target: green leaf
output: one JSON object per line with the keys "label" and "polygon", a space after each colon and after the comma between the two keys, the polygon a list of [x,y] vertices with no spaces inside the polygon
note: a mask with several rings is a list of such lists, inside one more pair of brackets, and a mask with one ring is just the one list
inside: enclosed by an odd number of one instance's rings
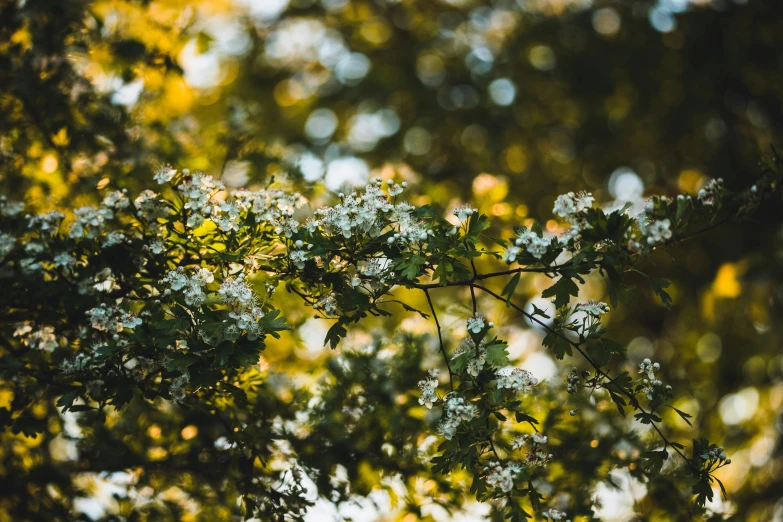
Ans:
{"label": "green leaf", "polygon": [[705,476],[698,482],[692,487],[692,494],[696,495],[696,502],[698,506],[704,507],[707,501],[712,501],[713,497],[713,492],[712,488],[708,482],[708,477]]}
{"label": "green leaf", "polygon": [[341,338],[343,338],[347,335],[347,331],[343,325],[341,321],[337,321],[328,331],[326,335],[324,344],[329,344],[331,349],[335,349],[339,343]]}
{"label": "green leaf", "polygon": [[418,255],[413,255],[412,257],[400,260],[395,266],[394,269],[405,279],[413,281],[419,276],[422,267],[426,261],[425,257]]}
{"label": "green leaf", "polygon": [[692,423],[687,419],[692,418],[692,415],[682,411],[678,409],[671,406],[670,406],[688,425],[692,427]]}
{"label": "green leaf", "polygon": [[578,297],[579,288],[570,277],[561,276],[559,280],[552,286],[548,288],[542,293],[542,297],[546,298],[550,297],[554,297],[556,307],[559,308],[568,304],[571,296]]}
{"label": "green leaf", "polygon": [[199,360],[198,356],[191,354],[173,353],[167,355],[166,362],[166,370],[173,372],[181,371]]}
{"label": "green leaf", "polygon": [[661,278],[649,277],[653,291],[660,298],[663,305],[667,310],[671,310],[672,300],[671,296],[663,289],[670,287],[671,286],[671,282],[665,279]]}
{"label": "green leaf", "polygon": [[83,389],[81,388],[77,388],[65,394],[57,401],[56,406],[62,407],[61,412],[65,412],[70,409],[75,399],[82,393]]}
{"label": "green leaf", "polygon": [[486,362],[489,366],[496,367],[501,367],[507,365],[509,362],[507,348],[507,343],[496,338],[486,345]]}
{"label": "green leaf", "polygon": [[520,412],[515,412],[515,419],[517,423],[522,423],[527,422],[533,427],[539,423],[539,421],[533,417],[524,413]]}
{"label": "green leaf", "polygon": [[535,304],[531,303],[531,305],[533,308],[533,313],[530,315],[537,316],[541,316],[547,319],[551,318],[550,317],[549,315],[545,313],[545,311],[537,307]]}
{"label": "green leaf", "polygon": [[651,474],[659,474],[664,463],[668,458],[668,452],[664,449],[656,451],[650,451],[643,454],[641,466],[647,472]]}
{"label": "green leaf", "polygon": [[571,344],[565,339],[559,335],[553,332],[549,332],[545,337],[542,342],[543,345],[551,349],[557,359],[562,360],[567,355],[571,356],[573,354]]}
{"label": "green leaf", "polygon": [[515,291],[520,281],[521,273],[517,272],[506,284],[501,292],[501,296],[506,296],[506,306],[508,307]]}

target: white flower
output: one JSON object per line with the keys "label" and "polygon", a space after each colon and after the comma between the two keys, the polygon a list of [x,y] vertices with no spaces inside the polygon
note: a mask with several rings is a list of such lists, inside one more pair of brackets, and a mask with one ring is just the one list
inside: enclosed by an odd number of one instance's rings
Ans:
{"label": "white flower", "polygon": [[505,468],[500,462],[494,461],[488,464],[486,479],[487,484],[492,488],[497,488],[506,493],[510,492],[514,486],[514,477],[522,468],[517,465],[515,466],[510,463]]}
{"label": "white flower", "polygon": [[558,196],[553,207],[553,213],[563,218],[568,222],[575,223],[584,215],[585,211],[592,207],[593,202],[595,201],[591,193],[582,191],[576,194],[572,192]]}
{"label": "white flower", "polygon": [[430,369],[427,378],[418,382],[418,386],[423,393],[419,399],[419,404],[425,405],[429,409],[431,409],[433,405],[437,400],[437,396],[434,389],[437,388],[439,371],[438,369]]}
{"label": "white flower", "polygon": [[476,406],[470,403],[466,402],[464,398],[452,394],[446,402],[443,409],[444,413],[442,423],[438,426],[438,430],[446,439],[451,440],[456,433],[456,429],[462,421],[469,421],[476,417],[478,410]]}
{"label": "white flower", "polygon": [[0,214],[8,217],[12,217],[18,215],[24,210],[25,206],[23,202],[14,202],[8,201],[5,196],[0,196]]}
{"label": "white flower", "polygon": [[546,253],[550,242],[544,238],[536,235],[531,236],[531,237],[527,248],[528,252],[536,258],[539,259]]}
{"label": "white flower", "polygon": [[467,330],[473,333],[476,334],[480,333],[485,326],[485,321],[483,317],[479,314],[475,314],[475,315],[467,319]]}
{"label": "white flower", "polygon": [[549,439],[545,436],[539,433],[534,433],[531,437],[532,442],[533,442],[537,444],[546,444],[548,440]]}
{"label": "white flower", "polygon": [[648,244],[653,245],[661,244],[672,237],[672,232],[670,228],[671,223],[669,219],[655,221],[647,226],[647,240]]}
{"label": "white flower", "polygon": [[575,308],[577,312],[581,311],[591,316],[595,317],[599,317],[606,313],[610,310],[609,306],[605,303],[592,300],[587,301],[589,302],[577,304]]}
{"label": "white flower", "polygon": [[147,247],[153,254],[159,254],[163,252],[165,248],[165,243],[163,239],[157,237],[152,239]]}
{"label": "white flower", "polygon": [[337,303],[335,295],[332,293],[322,297],[318,302],[317,302],[312,306],[316,309],[323,310],[326,315],[334,315],[337,311]]}
{"label": "white flower", "polygon": [[549,520],[558,521],[562,520],[566,522],[571,522],[568,520],[566,520],[567,515],[563,512],[559,511],[555,509],[550,509],[542,513],[543,516]]}
{"label": "white flower", "polygon": [[700,189],[697,195],[697,199],[705,206],[712,206],[719,200],[723,187],[723,180],[721,178],[711,180],[704,188]]}
{"label": "white flower", "polygon": [[63,214],[56,210],[53,210],[48,212],[31,217],[28,222],[28,228],[32,229],[36,229],[41,232],[55,232],[64,218]]}
{"label": "white flower", "polygon": [[103,243],[103,247],[109,247],[114,246],[121,243],[125,240],[125,235],[119,232],[113,231],[108,233]]}
{"label": "white flower", "polygon": [[506,264],[510,264],[514,262],[521,250],[520,248],[512,245],[510,245],[505,251],[503,255],[503,259]]}
{"label": "white flower", "polygon": [[134,205],[137,210],[137,216],[147,221],[155,230],[158,226],[156,219],[169,216],[170,210],[166,203],[160,199],[158,194],[150,190],[144,190],[134,201]]}
{"label": "white flower", "polygon": [[55,266],[65,268],[72,266],[76,264],[76,258],[67,252],[61,252],[54,256],[53,260],[55,264]]}
{"label": "white flower", "polygon": [[93,238],[102,230],[105,225],[105,221],[114,217],[112,210],[106,207],[98,208],[90,206],[85,206],[76,209],[74,213],[76,218],[69,231],[69,237],[74,238],[78,238],[82,237]]}
{"label": "white flower", "polygon": [[25,345],[34,349],[36,348],[51,352],[58,346],[57,339],[54,332],[54,328],[50,326],[42,326],[37,330],[29,334],[24,340]]}
{"label": "white flower", "polygon": [[158,184],[162,184],[170,182],[177,172],[177,170],[168,165],[164,165],[158,168],[153,178]]}
{"label": "white flower", "polygon": [[507,389],[514,390],[519,393],[529,394],[539,382],[529,371],[518,368],[514,368],[510,370],[501,370],[498,374],[498,378],[497,385],[498,389]]}
{"label": "white flower", "polygon": [[649,358],[645,358],[640,364],[638,373],[646,375],[649,380],[655,380],[655,374],[654,372],[660,369],[660,364],[656,362],[654,364]]}
{"label": "white flower", "polygon": [[105,196],[102,202],[102,206],[114,209],[123,209],[129,206],[130,203],[124,191],[113,191]]}
{"label": "white flower", "polygon": [[307,260],[308,255],[306,251],[302,250],[294,250],[288,255],[291,261],[299,270],[304,269],[305,265],[305,261]]}
{"label": "white flower", "polygon": [[16,242],[16,238],[10,234],[4,233],[0,233],[0,261],[2,261],[13,249]]}
{"label": "white flower", "polygon": [[121,317],[120,321],[123,328],[133,329],[137,326],[139,326],[142,324],[142,320],[137,315],[129,313],[124,313]]}
{"label": "white flower", "polygon": [[477,212],[477,209],[473,209],[468,205],[464,205],[453,210],[453,215],[455,215],[461,223],[466,222],[473,214]]}

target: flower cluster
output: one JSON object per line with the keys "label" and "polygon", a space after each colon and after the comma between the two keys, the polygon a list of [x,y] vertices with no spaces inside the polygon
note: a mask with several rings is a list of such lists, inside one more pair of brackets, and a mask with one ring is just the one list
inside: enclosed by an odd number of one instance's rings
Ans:
{"label": "flower cluster", "polygon": [[113,333],[117,333],[121,332],[125,329],[133,329],[142,324],[141,318],[134,314],[120,310],[116,307],[110,306],[105,303],[101,303],[98,307],[88,310],[86,314],[90,321],[92,327],[97,330]]}
{"label": "flower cluster", "polygon": [[[353,192],[346,194],[340,194],[340,203],[330,207],[324,207],[316,210],[314,218],[306,223],[307,230],[314,232],[319,228],[329,235],[336,235],[348,239],[357,234],[367,234],[371,237],[377,237],[388,224],[396,223],[395,234],[388,239],[390,243],[397,242],[403,244],[425,241],[428,236],[428,230],[412,214],[415,207],[403,202],[395,204],[383,191],[383,182],[378,178],[373,178],[367,185],[363,193]],[[403,191],[403,186],[392,186],[387,184],[395,196]]]}
{"label": "flower cluster", "polygon": [[501,370],[498,374],[497,387],[500,389],[507,389],[516,391],[518,393],[526,394],[530,393],[539,381],[529,371],[518,368],[514,368],[510,370]]}
{"label": "flower cluster", "polygon": [[573,367],[566,376],[567,390],[568,394],[575,394],[578,390],[580,377],[577,368]]}
{"label": "flower cluster", "polygon": [[64,217],[62,213],[56,210],[53,210],[48,212],[39,214],[35,216],[30,217],[28,221],[28,228],[43,233],[53,233],[57,231]]}
{"label": "flower cluster", "polygon": [[40,326],[37,330],[33,331],[33,325],[29,322],[21,324],[17,327],[14,333],[14,337],[22,337],[25,345],[32,349],[40,349],[51,352],[58,346],[57,336],[52,326]]}
{"label": "flower cluster", "polygon": [[433,405],[438,399],[434,389],[438,387],[438,381],[439,369],[430,369],[427,378],[418,382],[418,386],[422,393],[421,397],[419,399],[419,404],[424,405],[429,409],[431,409]]}
{"label": "flower cluster", "polygon": [[672,238],[671,223],[672,222],[668,219],[654,221],[646,226],[647,243],[652,246],[659,245]]}
{"label": "flower cluster", "polygon": [[486,357],[487,353],[485,340],[481,340],[477,346],[475,342],[471,337],[464,338],[464,343],[461,349],[455,354],[455,358],[464,355],[467,359],[467,364],[466,369],[467,373],[473,377],[478,377],[486,362]]}
{"label": "flower cluster", "polygon": [[507,462],[505,466],[500,462],[494,461],[487,464],[487,473],[485,478],[487,485],[493,488],[497,488],[506,493],[510,492],[514,486],[514,478],[524,469],[517,462]]}
{"label": "flower cluster", "polygon": [[525,444],[530,443],[530,449],[525,456],[525,462],[527,466],[534,467],[542,467],[547,465],[553,459],[553,454],[549,453],[542,447],[548,443],[548,437],[537,432],[531,435],[524,434],[513,441],[512,447],[515,451],[525,446]]}
{"label": "flower cluster", "polygon": [[447,400],[443,409],[443,418],[441,423],[438,427],[439,433],[446,439],[451,440],[456,433],[457,427],[464,421],[469,421],[476,417],[478,410],[476,406],[468,402],[462,397],[452,394]]}
{"label": "flower cluster", "polygon": [[14,247],[16,243],[16,239],[13,235],[6,233],[0,233],[0,262],[2,262],[6,256],[12,252]]}
{"label": "flower cluster", "polygon": [[228,315],[235,320],[234,324],[230,325],[225,329],[224,334],[227,339],[237,339],[242,331],[247,331],[248,340],[256,340],[264,333],[259,321],[264,315],[256,295],[246,282],[244,273],[240,273],[236,278],[226,278],[221,285],[218,292],[223,302],[233,308]]}
{"label": "flower cluster", "polygon": [[[645,358],[639,365],[639,373],[645,375],[645,377],[642,381],[644,387],[642,391],[650,401],[654,400],[659,393],[663,390],[663,383],[659,380],[655,378],[655,371],[660,370],[660,364],[656,362],[654,364],[649,358]],[[665,392],[670,392],[672,388],[668,384],[665,388]]]}
{"label": "flower cluster", "polygon": [[464,223],[468,221],[468,220],[473,214],[478,212],[478,210],[473,208],[468,205],[464,205],[453,210],[453,215],[457,217],[460,223]]}
{"label": "flower cluster", "polygon": [[134,201],[134,205],[136,209],[136,216],[141,219],[153,230],[157,231],[159,227],[158,219],[167,217],[171,211],[165,200],[158,194],[151,190],[143,190]]}
{"label": "flower cluster", "polygon": [[330,293],[320,298],[317,302],[313,304],[313,308],[317,310],[322,310],[327,316],[331,316],[337,313],[338,307],[337,301],[336,297],[334,293]]}
{"label": "flower cluster", "polygon": [[550,509],[542,513],[542,516],[548,520],[570,522],[567,518],[567,514],[561,511],[554,509]]}
{"label": "flower cluster", "polygon": [[69,231],[69,237],[74,238],[78,238],[85,237],[89,239],[95,238],[101,233],[105,226],[105,222],[113,218],[114,214],[110,208],[104,207],[83,206],[74,211],[75,219]]}
{"label": "flower cluster", "polygon": [[575,312],[583,312],[590,316],[597,318],[606,313],[610,312],[610,307],[606,303],[598,301],[590,300],[588,302],[584,303],[577,304],[575,308]]}
{"label": "flower cluster", "polygon": [[591,208],[595,200],[591,193],[583,191],[578,193],[571,192],[558,196],[553,207],[553,213],[573,224],[578,224],[583,218],[586,211]]}
{"label": "flower cluster", "polygon": [[221,182],[217,181],[211,176],[198,172],[191,175],[189,170],[185,169],[182,173],[186,176],[191,176],[185,182],[176,187],[182,194],[184,202],[183,208],[191,211],[187,221],[187,226],[191,228],[196,228],[202,225],[206,218],[213,216],[216,218],[220,218],[220,208],[211,200],[215,193],[225,188]]}
{"label": "flower cluster", "polygon": [[723,178],[717,178],[709,181],[707,185],[698,191],[697,198],[703,205],[712,206],[717,202],[718,202],[723,191]]}
{"label": "flower cluster", "polygon": [[206,299],[206,294],[204,291],[206,285],[214,281],[214,275],[208,268],[195,268],[190,276],[182,266],[176,269],[168,272],[165,277],[161,280],[161,284],[167,284],[170,288],[165,291],[163,295],[168,295],[173,291],[182,291],[188,306],[200,306]]}
{"label": "flower cluster", "polygon": [[551,242],[542,236],[523,226],[517,229],[517,237],[512,245],[507,248],[503,255],[504,261],[509,264],[514,262],[522,249],[526,249],[531,255],[537,259],[541,259],[546,252]]}
{"label": "flower cluster", "polygon": [[731,464],[731,461],[724,452],[724,448],[720,446],[710,446],[712,447],[705,448],[703,452],[698,454],[698,458],[704,463],[708,463],[709,467],[714,463],[719,462],[726,465]]}

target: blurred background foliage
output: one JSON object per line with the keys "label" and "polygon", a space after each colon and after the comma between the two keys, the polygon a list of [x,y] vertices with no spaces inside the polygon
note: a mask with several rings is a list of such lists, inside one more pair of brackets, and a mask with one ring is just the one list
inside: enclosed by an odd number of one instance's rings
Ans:
{"label": "blurred background foliage", "polygon": [[[371,174],[406,179],[420,204],[429,203],[444,212],[467,200],[492,216],[498,232],[537,219],[556,232],[550,209],[558,193],[586,189],[606,206],[641,205],[646,194],[694,193],[710,178],[722,177],[730,188],[752,184],[760,154],[783,137],[783,3],[775,1],[683,0],[633,1],[573,0],[0,0],[0,181],[4,193],[39,208],[70,207],[95,200],[98,187],[145,188],[159,163],[206,170],[232,186],[263,184],[273,176],[290,180],[316,202],[347,184],[362,184]],[[678,407],[695,414],[695,429],[676,423],[679,439],[701,434],[723,442],[734,463],[719,474],[732,495],[711,507],[741,520],[783,520],[783,354],[780,349],[783,284],[783,230],[780,205],[767,205],[754,222],[729,225],[652,258],[652,272],[672,278],[673,310],[663,310],[640,279],[634,304],[610,314],[611,337],[626,344],[633,360],[655,354],[681,398]],[[205,418],[175,408],[164,412],[137,404],[112,420],[108,431],[146,459],[209,463],[189,470],[187,482],[169,468],[151,472],[137,487],[167,493],[156,520],[189,512],[187,499],[210,480],[209,458],[187,459],[199,453],[200,435],[214,429]],[[279,374],[271,393],[281,409],[294,407],[297,386],[311,386],[338,355],[321,347],[326,327],[309,317],[291,296],[279,296],[295,331],[267,350],[260,371]],[[5,433],[0,451],[2,492],[28,488],[0,501],[0,514],[14,500],[35,494],[35,475],[48,472],[42,462],[68,462],[58,434],[70,420],[59,417],[54,406],[41,397],[40,418],[51,424],[51,436],[34,440]],[[598,487],[605,520],[656,519],[658,509],[669,509],[666,490],[634,481],[632,466],[611,475],[623,488]],[[568,364],[556,367],[540,346],[541,334],[502,308],[490,314],[503,328],[517,362],[558,387]],[[619,462],[624,459],[607,430],[586,416],[563,432],[569,450],[585,456],[583,469],[568,470],[572,483],[611,471],[590,460],[590,448],[613,447]],[[407,373],[408,391],[375,412],[400,430],[425,413],[415,406],[415,384],[436,354],[430,341]],[[377,446],[370,426],[364,441],[347,436],[340,450],[351,456],[353,492],[364,496],[384,481],[361,450]],[[438,484],[416,484],[393,509],[368,507],[355,518],[426,519],[411,491],[444,499],[460,477]],[[348,346],[374,345],[372,331],[431,333],[431,324],[402,314],[353,332]],[[105,480],[85,469],[78,490],[95,516],[130,503],[89,481]],[[445,310],[444,325],[459,329],[467,302],[464,294],[448,291],[435,300]],[[205,520],[229,517],[215,505],[231,506],[231,488],[214,487]],[[338,437],[345,419],[319,425],[324,441]],[[548,285],[545,277],[530,276],[524,283],[531,298]],[[297,448],[303,461],[329,457],[317,446]],[[605,289],[598,278],[588,281],[586,297],[602,298]],[[416,459],[401,454],[395,462],[415,476]],[[124,470],[121,454],[115,454],[103,471]],[[0,385],[0,405],[12,400]],[[24,469],[29,482],[14,479]]]}

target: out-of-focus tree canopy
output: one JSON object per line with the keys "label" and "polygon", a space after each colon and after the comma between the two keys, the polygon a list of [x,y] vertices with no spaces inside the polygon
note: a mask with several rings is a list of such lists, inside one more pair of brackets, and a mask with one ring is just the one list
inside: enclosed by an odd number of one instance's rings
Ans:
{"label": "out-of-focus tree canopy", "polygon": [[[158,164],[169,163],[207,171],[230,186],[259,185],[274,177],[287,180],[317,202],[328,192],[392,173],[417,188],[418,204],[429,204],[442,213],[468,201],[492,217],[498,232],[539,219],[550,232],[559,228],[550,218],[554,197],[568,191],[589,190],[603,206],[643,208],[646,194],[696,193],[710,178],[723,178],[730,189],[752,185],[760,155],[783,138],[783,4],[774,1],[670,0],[621,2],[576,0],[194,0],[122,1],[0,0],[0,182],[3,194],[42,210],[96,202],[97,188],[146,189]],[[672,423],[681,440],[701,434],[722,442],[734,462],[718,473],[729,491],[729,501],[712,503],[712,510],[742,520],[770,520],[782,514],[780,479],[783,474],[783,360],[780,317],[783,294],[783,232],[778,201],[747,222],[730,224],[646,259],[644,270],[671,278],[672,310],[662,308],[642,281],[633,290],[643,297],[611,314],[611,334],[637,359],[655,354],[680,397],[678,408],[694,413],[693,427]],[[90,499],[74,505],[96,516],[129,515],[135,499],[106,493],[124,490],[130,464],[144,458],[151,468],[133,487],[155,499],[137,519],[228,519],[235,486],[218,484],[205,444],[222,429],[208,416],[174,406],[166,411],[135,403],[100,427],[86,428],[77,448],[83,458],[72,463],[74,415],[60,416],[54,403],[40,396],[33,411],[49,430],[34,440],[7,430],[0,439],[0,520],[55,512],[59,496]],[[267,347],[260,372],[279,385],[264,389],[270,410],[289,422],[315,382],[363,380],[340,369],[337,352],[321,348],[324,330],[290,295],[286,313],[295,330]],[[677,494],[634,480],[618,493],[609,482],[628,483],[635,470],[612,470],[591,459],[590,449],[612,447],[617,460],[630,458],[609,430],[584,418],[561,438],[585,456],[583,469],[569,470],[575,484],[596,476],[606,479],[594,494],[605,501],[598,514],[608,520],[689,518]],[[352,459],[351,493],[363,497],[384,484],[378,469],[393,469],[373,449],[383,444],[371,423],[326,452],[319,446],[295,448],[303,461]],[[564,373],[541,346],[541,335],[501,307],[513,360],[559,383]],[[459,496],[459,476],[449,482],[419,485],[384,516],[416,520],[435,515],[418,504],[434,490],[445,504]],[[427,323],[404,316],[380,319],[350,334],[349,346],[369,345],[374,332],[402,330],[433,334]],[[413,394],[379,408],[376,415],[402,431],[424,418]],[[456,290],[438,303],[454,309],[441,321],[453,328],[470,303]],[[412,391],[428,364],[410,366],[393,386]],[[435,357],[431,347],[399,340],[400,350],[417,361]],[[333,420],[319,424],[316,440],[337,440],[344,424]],[[540,293],[549,279],[530,275],[519,287],[531,297]],[[393,463],[413,476],[418,465],[413,455],[400,454]],[[599,299],[607,292],[600,280],[588,281],[591,296]],[[16,399],[0,382],[0,409]],[[190,513],[189,496],[209,506],[198,515]],[[386,486],[381,503],[399,492]],[[47,480],[57,484],[56,495],[46,489]]]}

